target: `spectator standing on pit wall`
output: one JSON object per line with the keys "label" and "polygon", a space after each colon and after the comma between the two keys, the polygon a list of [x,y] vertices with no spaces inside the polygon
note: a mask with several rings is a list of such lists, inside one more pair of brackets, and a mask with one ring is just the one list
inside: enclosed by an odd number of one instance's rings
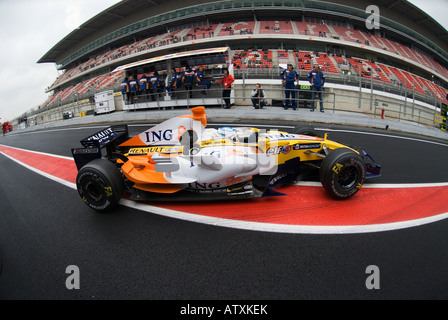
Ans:
{"label": "spectator standing on pit wall", "polygon": [[148,89],[148,83],[146,75],[144,74],[139,80],[138,85],[139,83],[139,90],[141,95],[146,94]]}
{"label": "spectator standing on pit wall", "polygon": [[134,100],[136,96],[138,88],[138,84],[136,79],[133,79],[135,78],[131,76],[129,81],[129,85],[130,97],[131,103],[134,103]]}
{"label": "spectator standing on pit wall", "polygon": [[[206,90],[210,89],[211,83],[208,81],[204,79],[204,70],[202,66],[200,66],[197,71],[196,74],[196,81],[198,86],[205,86],[206,88]],[[208,91],[202,91],[202,94],[206,96],[207,92]]]}
{"label": "spectator standing on pit wall", "polygon": [[308,80],[310,83],[312,87],[312,96],[311,107],[310,111],[314,112],[315,106],[315,99],[317,93],[319,95],[320,105],[320,112],[324,112],[323,103],[323,87],[325,83],[325,77],[323,73],[320,69],[320,66],[316,65],[313,70],[309,73]]}
{"label": "spectator standing on pit wall", "polygon": [[292,100],[292,107],[294,111],[297,108],[296,97],[295,82],[299,80],[299,76],[297,72],[293,68],[292,64],[288,64],[287,69],[285,69],[281,72],[280,76],[282,80],[285,87],[285,94],[284,109],[287,110],[291,104],[291,102],[290,97]]}
{"label": "spectator standing on pit wall", "polygon": [[125,97],[127,103],[131,102],[130,101],[130,94],[129,87],[128,78],[126,77],[121,84],[121,92],[124,97]]}
{"label": "spectator standing on pit wall", "polygon": [[231,90],[233,86],[234,81],[234,77],[233,76],[229,74],[228,69],[223,69],[224,75],[222,79],[216,81],[224,83],[223,84],[223,89],[222,96],[225,103],[225,109],[229,109],[230,107],[230,100]]}
{"label": "spectator standing on pit wall", "polygon": [[183,85],[184,83],[185,90],[189,92],[189,96],[190,100],[192,97],[192,90],[194,79],[195,74],[191,67],[188,67],[186,71],[185,71],[182,79]]}
{"label": "spectator standing on pit wall", "polygon": [[171,77],[166,88],[167,93],[172,97],[176,96],[175,95],[175,90],[178,86],[179,81],[181,81],[182,76],[180,73],[176,72],[176,70],[177,69],[173,68],[171,70]]}
{"label": "spectator standing on pit wall", "polygon": [[255,87],[256,88],[252,90],[251,95],[251,100],[254,108],[257,109],[262,109],[266,104],[266,95],[263,89],[261,89],[261,86],[258,82]]}
{"label": "spectator standing on pit wall", "polygon": [[152,99],[152,101],[158,100],[159,96],[159,92],[160,94],[162,90],[161,89],[160,79],[157,71],[155,71],[151,76],[149,79],[149,86],[150,92]]}

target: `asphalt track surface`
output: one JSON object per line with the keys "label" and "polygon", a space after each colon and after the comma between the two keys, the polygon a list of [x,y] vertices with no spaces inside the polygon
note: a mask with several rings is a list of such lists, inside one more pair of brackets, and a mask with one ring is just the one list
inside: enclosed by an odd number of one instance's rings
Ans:
{"label": "asphalt track surface", "polygon": [[[444,219],[431,223],[395,230],[346,234],[308,234],[254,231],[196,223],[145,212],[131,207],[123,206],[111,214],[93,213],[79,198],[76,191],[29,170],[0,153],[0,256],[3,262],[0,277],[0,299],[94,299],[203,300],[257,300],[344,299],[448,299],[448,220]],[[318,129],[318,133],[329,132],[330,139],[364,147],[383,165],[382,177],[375,179],[374,183],[387,184],[448,183],[448,143],[416,136],[380,131],[326,125]],[[11,134],[0,138],[0,145],[9,146],[70,157],[70,148],[78,146],[81,139],[97,131],[103,126],[80,127]],[[71,265],[79,266],[80,273],[80,290],[68,290],[65,285],[67,277],[66,268]],[[380,272],[380,289],[367,289],[366,280],[369,276],[365,269],[372,265],[377,266]],[[133,124],[130,135],[144,131],[148,126]],[[288,124],[272,124],[272,128]]]}

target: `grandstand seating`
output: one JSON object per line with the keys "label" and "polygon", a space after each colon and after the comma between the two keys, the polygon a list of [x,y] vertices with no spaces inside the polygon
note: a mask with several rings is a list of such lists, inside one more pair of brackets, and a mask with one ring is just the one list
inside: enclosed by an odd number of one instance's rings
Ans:
{"label": "grandstand seating", "polygon": [[259,29],[259,33],[262,34],[293,34],[294,32],[291,21],[260,21]]}
{"label": "grandstand seating", "polygon": [[334,64],[332,60],[330,58],[326,53],[319,53],[318,55],[314,55],[314,58],[316,62],[321,68],[323,72],[337,73],[338,74],[339,72],[337,68]]}
{"label": "grandstand seating", "polygon": [[[437,70],[437,64],[435,61],[431,61],[426,55],[422,54],[417,51],[414,51],[414,52],[417,57],[419,62],[423,65],[430,69]],[[448,74],[448,72],[446,72],[446,69],[442,68],[439,64],[441,70],[445,71],[445,75],[446,77]]]}
{"label": "grandstand seating", "polygon": [[[296,31],[301,35],[313,36],[330,37],[337,35],[342,40],[350,41],[362,45],[368,45],[394,53],[398,56],[409,59],[448,79],[448,69],[442,66],[426,54],[392,40],[362,31],[316,23],[288,21],[270,21],[244,21],[189,28],[141,39],[133,43],[105,52],[92,56],[89,60],[67,70],[57,78],[50,88],[56,88],[62,84],[81,75],[87,74],[94,68],[99,67],[117,59],[149,50],[156,47],[169,45],[176,42],[213,37],[256,33],[259,34],[292,34]],[[415,83],[415,91],[421,93],[429,93],[436,96],[440,101],[446,97],[446,90],[430,81],[399,69],[381,64],[377,64],[361,59],[348,59],[356,73],[361,72],[364,78],[372,76],[377,80],[387,83],[393,83],[397,81],[407,84],[408,89],[413,89],[412,84]],[[286,50],[264,50],[244,51],[235,51],[233,63],[236,68],[242,68],[240,56],[241,52],[246,54],[246,68],[272,69],[273,52],[276,51],[279,64],[289,62],[289,54]],[[93,86],[96,91],[108,87],[124,78],[124,72],[116,75],[105,75],[91,79],[57,92],[44,103],[49,104],[68,99],[75,92],[80,94],[85,93]],[[314,62],[324,67],[323,71],[331,73],[339,73],[338,65],[343,66],[346,62],[345,58],[334,56],[334,60],[325,54],[315,55],[311,52],[302,51],[293,53],[300,70],[310,70]],[[372,71],[371,76],[367,73],[369,67]]]}
{"label": "grandstand seating", "polygon": [[391,45],[391,44],[387,39],[368,33],[364,33],[367,37],[369,40],[369,44],[374,47],[379,49],[388,50],[386,51],[394,52],[394,50]]}
{"label": "grandstand seating", "polygon": [[107,88],[111,86],[112,86],[123,78],[125,74],[125,71],[120,71],[118,72],[112,73],[104,75],[99,82],[95,89],[98,90],[106,89]]}
{"label": "grandstand seating", "polygon": [[372,62],[371,61],[363,60],[363,63],[369,68],[370,68],[374,78],[377,80],[387,83],[391,83],[391,81],[387,76],[386,74],[379,66]]}
{"label": "grandstand seating", "polygon": [[[410,84],[410,90],[413,90],[413,86],[415,88],[416,92],[418,92],[424,94],[425,94],[425,92],[423,88],[420,85],[418,81],[417,82],[414,76],[410,73],[404,70],[397,70],[403,75],[406,80],[406,83]],[[409,89],[409,84],[408,87]]]}
{"label": "grandstand seating", "polygon": [[223,25],[220,31],[218,32],[218,36],[239,35],[243,33],[248,33],[250,34],[255,28],[255,21],[249,21],[245,22],[244,21],[240,22],[234,23],[229,23],[223,24]]}
{"label": "grandstand seating", "polygon": [[362,45],[366,44],[366,40],[359,31],[345,28],[337,26],[332,26],[332,29],[339,35],[341,40],[349,41],[358,43]]}
{"label": "grandstand seating", "polygon": [[346,65],[347,65],[347,61],[341,56],[333,55],[333,60],[334,58],[339,67]]}
{"label": "grandstand seating", "polygon": [[362,74],[363,68],[363,64],[361,59],[357,58],[353,58],[349,57],[351,58],[347,58],[347,60],[350,64],[352,66],[352,70],[354,70],[357,75]]}
{"label": "grandstand seating", "polygon": [[311,52],[301,51],[299,52],[295,52],[296,61],[298,61],[298,68],[299,70],[303,70],[310,71],[312,68],[312,61]]}
{"label": "grandstand seating", "polygon": [[[214,35],[223,36],[230,34],[230,29],[233,29],[233,34],[250,33],[257,29],[260,34],[277,32],[280,33],[289,33],[294,32],[293,23],[295,24],[299,34],[304,34],[307,29],[307,34],[315,36],[319,35],[319,31],[327,36],[337,34],[342,39],[349,41],[365,44],[367,39],[369,45],[379,48],[384,49],[410,59],[433,70],[443,76],[448,78],[448,70],[426,56],[417,52],[417,51],[385,38],[383,38],[364,32],[345,28],[337,26],[329,26],[321,24],[302,22],[280,21],[250,21],[248,22],[242,22],[223,24],[216,24],[209,27],[197,27],[186,30],[153,37],[136,42],[97,56],[66,72],[58,78],[51,87],[54,87],[75,76],[92,68],[127,55],[137,53],[143,50],[159,46],[168,45],[181,39],[182,41],[187,40],[198,39]],[[209,31],[210,27],[213,31]]]}
{"label": "grandstand seating", "polygon": [[291,63],[291,62],[289,58],[289,54],[288,50],[278,50],[277,53],[278,60],[279,64],[286,64]]}
{"label": "grandstand seating", "polygon": [[245,68],[253,68],[272,69],[272,64],[273,50],[262,51],[264,50],[236,50],[234,57],[234,65],[237,69],[242,68],[242,58],[244,57],[246,61]]}
{"label": "grandstand seating", "polygon": [[219,26],[219,24],[215,24],[208,26],[196,27],[189,29],[182,35],[182,39],[189,40],[193,40],[207,38],[214,37]]}
{"label": "grandstand seating", "polygon": [[332,33],[325,24],[316,24],[304,22],[295,22],[298,31],[300,35],[302,35],[319,36],[319,32],[321,32],[321,35],[325,34],[328,38]]}
{"label": "grandstand seating", "polygon": [[[216,24],[209,27],[197,27],[190,29],[149,38],[116,49],[110,52],[99,55],[66,72],[58,78],[51,87],[56,86],[73,77],[92,68],[127,55],[137,53],[148,48],[167,45],[180,40],[187,40],[198,39],[214,35],[223,36],[231,34],[229,30],[232,29],[234,34],[238,35],[245,32],[250,33],[255,30],[259,30],[259,34],[272,33],[276,32],[285,34],[294,32],[293,23],[295,24],[299,34],[304,34],[307,29],[307,34],[315,36],[319,35],[319,31],[327,36],[337,34],[342,39],[349,41],[365,44],[367,39],[369,45],[379,48],[384,49],[410,59],[433,70],[443,76],[448,77],[448,70],[426,56],[421,54],[410,48],[404,46],[396,42],[360,31],[345,28],[337,26],[327,26],[323,24],[317,24],[302,22],[278,21],[250,21],[248,22],[242,22],[223,24]],[[207,30],[211,28],[214,31]]]}
{"label": "grandstand seating", "polygon": [[95,77],[89,80],[84,81],[60,91],[49,97],[41,106],[42,108],[53,103],[59,102],[64,103],[71,102],[70,99],[74,99],[74,95],[82,95],[86,93],[89,89],[94,91],[103,90],[109,88],[118,82],[121,82],[125,75],[125,71],[120,71],[118,72],[105,74],[101,76]]}

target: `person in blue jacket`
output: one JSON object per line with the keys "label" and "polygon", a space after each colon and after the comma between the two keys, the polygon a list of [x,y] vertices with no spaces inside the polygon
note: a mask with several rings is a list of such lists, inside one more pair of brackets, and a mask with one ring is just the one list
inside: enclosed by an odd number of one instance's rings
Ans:
{"label": "person in blue jacket", "polygon": [[157,71],[155,71],[149,78],[148,84],[152,100],[153,101],[154,101],[159,98],[159,94],[162,90],[161,89],[161,85],[159,76]]}
{"label": "person in blue jacket", "polygon": [[145,74],[143,74],[141,78],[140,78],[138,83],[139,85],[139,89],[140,95],[144,95],[148,93],[148,83],[147,78]]}
{"label": "person in blue jacket", "polygon": [[189,93],[189,97],[192,98],[192,89],[195,78],[195,73],[192,69],[191,67],[188,67],[186,71],[184,72],[182,80],[183,84],[185,88]]}
{"label": "person in blue jacket", "polygon": [[[293,64],[288,64],[287,69],[285,69],[281,72],[280,76],[282,80],[285,87],[285,94],[284,109],[287,110],[292,103],[292,105],[293,110],[296,110],[297,107],[296,98],[295,82],[299,80],[299,75],[294,69],[292,65]],[[291,104],[291,100],[292,98],[292,102]]]}
{"label": "person in blue jacket", "polygon": [[175,89],[179,87],[181,82],[182,74],[178,72],[177,72],[175,68],[172,68],[171,71],[171,77],[166,88],[167,93],[172,97],[176,96],[175,95]]}
{"label": "person in blue jacket", "polygon": [[129,82],[130,99],[131,101],[129,102],[133,103],[137,93],[138,89],[138,84],[136,79],[133,79],[135,78],[131,76]]}
{"label": "person in blue jacket", "polygon": [[313,70],[309,73],[308,80],[312,87],[312,96],[311,107],[310,111],[314,111],[315,107],[315,99],[317,93],[319,95],[320,105],[320,112],[324,112],[323,101],[323,87],[325,83],[325,76],[318,65],[315,65],[314,70]]}
{"label": "person in blue jacket", "polygon": [[128,78],[126,77],[121,84],[121,92],[122,94],[125,98],[126,103],[129,103],[130,101],[130,96],[129,87]]}
{"label": "person in blue jacket", "polygon": [[[198,86],[205,86],[206,88],[206,90],[210,89],[211,83],[208,81],[204,79],[204,73],[203,68],[201,65],[196,72],[196,81]],[[208,91],[202,91],[202,94],[206,96],[207,92]]]}

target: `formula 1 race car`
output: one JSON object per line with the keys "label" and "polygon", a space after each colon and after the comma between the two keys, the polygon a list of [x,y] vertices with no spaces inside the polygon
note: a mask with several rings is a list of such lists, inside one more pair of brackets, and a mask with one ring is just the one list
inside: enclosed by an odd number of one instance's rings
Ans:
{"label": "formula 1 race car", "polygon": [[81,141],[83,148],[73,148],[72,152],[78,171],[76,183],[79,194],[84,202],[90,207],[98,211],[108,211],[118,203],[125,192],[129,194],[129,199],[147,201],[191,201],[245,199],[269,196],[284,195],[271,188],[301,180],[309,169],[318,170],[321,183],[329,195],[335,199],[348,199],[359,191],[366,179],[380,176],[381,167],[362,149],[355,149],[333,141],[315,136],[312,128],[297,128],[291,133],[272,130],[266,131],[249,127],[240,128],[224,127],[216,129],[207,128],[205,107],[190,108],[191,114],[179,116],[165,121],[129,139],[127,125],[109,127],[92,135]]}

